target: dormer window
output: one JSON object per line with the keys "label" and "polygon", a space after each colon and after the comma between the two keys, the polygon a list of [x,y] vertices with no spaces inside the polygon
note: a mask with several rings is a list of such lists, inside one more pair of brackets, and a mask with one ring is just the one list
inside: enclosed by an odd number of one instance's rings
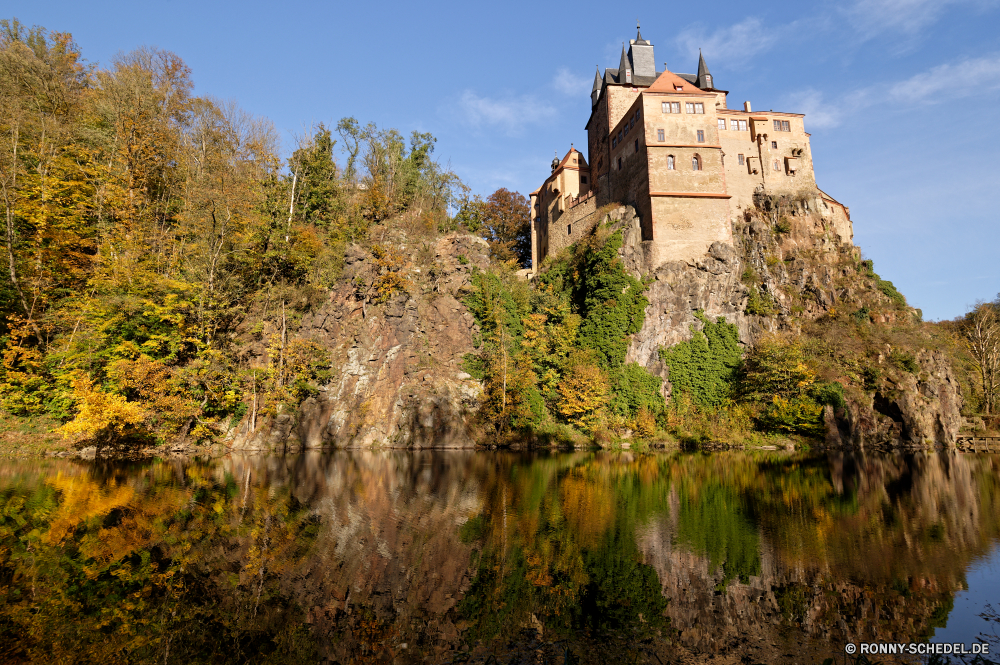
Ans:
{"label": "dormer window", "polygon": [[679,91],[677,92],[683,91],[683,86],[681,85],[675,85],[674,87],[675,91]]}

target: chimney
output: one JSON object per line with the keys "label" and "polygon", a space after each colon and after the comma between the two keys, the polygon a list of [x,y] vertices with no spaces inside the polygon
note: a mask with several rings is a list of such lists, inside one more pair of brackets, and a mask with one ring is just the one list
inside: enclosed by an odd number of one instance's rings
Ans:
{"label": "chimney", "polygon": [[751,109],[751,102],[749,101],[745,101],[744,104],[744,111],[748,113],[752,112]]}

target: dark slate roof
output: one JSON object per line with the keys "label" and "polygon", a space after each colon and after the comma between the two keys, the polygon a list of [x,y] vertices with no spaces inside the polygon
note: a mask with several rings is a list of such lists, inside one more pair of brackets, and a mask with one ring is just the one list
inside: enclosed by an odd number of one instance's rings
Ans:
{"label": "dark slate roof", "polygon": [[710,76],[710,73],[703,57],[699,50],[699,61],[698,68],[697,81],[699,81],[695,84],[702,88],[706,80],[706,76]]}
{"label": "dark slate roof", "polygon": [[697,81],[698,77],[694,74],[676,73],[676,75],[692,83],[693,84],[697,85]]}
{"label": "dark slate roof", "polygon": [[619,66],[618,71],[621,72],[626,69],[634,69],[628,59],[625,49],[623,44],[621,58]]}
{"label": "dark slate roof", "polygon": [[[623,76],[619,76],[620,69],[606,68],[603,83],[606,84],[624,84]],[[643,87],[647,87],[653,84],[662,72],[657,72],[655,76],[637,76],[633,74],[632,86]]]}
{"label": "dark slate roof", "polygon": [[650,45],[648,41],[643,40],[638,24],[637,26],[637,37],[634,43],[636,45]]}
{"label": "dark slate roof", "polygon": [[602,86],[602,76],[601,78],[599,66],[595,74],[595,78],[594,83],[592,89],[592,93],[600,90]]}

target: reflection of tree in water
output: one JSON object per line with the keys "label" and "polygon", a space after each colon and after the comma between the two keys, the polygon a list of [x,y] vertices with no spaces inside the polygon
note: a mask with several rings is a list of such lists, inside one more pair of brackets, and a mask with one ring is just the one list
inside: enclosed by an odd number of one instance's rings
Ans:
{"label": "reflection of tree in water", "polygon": [[166,463],[98,467],[61,463],[20,475],[0,464],[0,660],[143,662],[447,662],[464,651],[472,662],[482,662],[492,653],[570,655],[584,662],[674,660],[677,641],[698,650],[747,649],[753,644],[795,645],[812,635],[820,646],[847,639],[913,639],[944,622],[969,562],[997,540],[1000,488],[997,459],[988,456],[855,454],[818,457],[736,453],[644,456],[581,453],[545,456],[357,452],[285,457],[234,458],[210,464]]}
{"label": "reflection of tree in water", "polygon": [[299,610],[282,600],[278,581],[315,538],[316,524],[302,507],[285,495],[259,487],[240,488],[231,476],[218,483],[205,466],[188,465],[180,479],[167,464],[157,463],[131,470],[125,483],[106,477],[101,484],[86,470],[69,465],[44,480],[4,486],[0,498],[0,573],[2,577],[0,623],[3,660],[42,662],[314,662],[315,651]]}
{"label": "reflection of tree in water", "polygon": [[477,574],[458,609],[469,623],[469,639],[515,638],[524,627],[533,627],[551,640],[582,636],[591,648],[622,651],[622,643],[665,635],[665,603],[655,571],[644,563],[636,544],[635,526],[651,512],[664,509],[662,486],[641,480],[642,469],[653,457],[632,464],[622,457],[575,456],[538,459],[514,465],[501,476],[510,479],[493,487],[482,513],[465,524],[461,534],[478,548],[472,557]]}

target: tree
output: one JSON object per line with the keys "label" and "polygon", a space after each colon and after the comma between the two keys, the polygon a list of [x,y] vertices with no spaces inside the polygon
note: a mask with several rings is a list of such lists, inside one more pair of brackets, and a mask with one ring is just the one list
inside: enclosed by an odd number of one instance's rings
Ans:
{"label": "tree", "polygon": [[490,244],[493,258],[503,261],[514,259],[522,266],[527,267],[531,265],[530,208],[528,199],[520,194],[503,188],[494,191],[485,201],[474,203],[477,207],[476,213],[480,227],[479,231]]}
{"label": "tree", "polygon": [[996,406],[1000,387],[1000,295],[996,300],[990,303],[978,303],[976,307],[966,315],[960,326],[964,344],[970,355],[978,377],[983,409],[986,414],[992,414]]}

